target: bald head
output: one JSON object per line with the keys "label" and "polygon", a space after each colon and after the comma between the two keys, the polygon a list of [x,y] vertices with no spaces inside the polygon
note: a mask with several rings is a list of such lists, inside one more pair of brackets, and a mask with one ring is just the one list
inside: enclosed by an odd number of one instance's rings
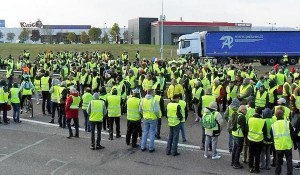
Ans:
{"label": "bald head", "polygon": [[275,115],[277,119],[278,120],[283,119],[284,112],[281,110],[276,110]]}
{"label": "bald head", "polygon": [[247,110],[247,107],[245,105],[241,105],[238,109],[239,112],[245,114],[246,114]]}

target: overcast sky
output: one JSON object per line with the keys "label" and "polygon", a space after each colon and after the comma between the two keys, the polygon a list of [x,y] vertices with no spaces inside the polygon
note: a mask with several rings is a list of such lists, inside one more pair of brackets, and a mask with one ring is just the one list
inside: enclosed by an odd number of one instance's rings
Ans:
{"label": "overcast sky", "polygon": [[[0,19],[6,20],[6,27],[19,27],[21,22],[35,22],[39,17],[44,24],[55,25],[70,24],[91,25],[94,27],[104,27],[105,22],[107,27],[111,27],[114,22],[118,23],[120,27],[128,26],[128,20],[139,17],[157,17],[161,14],[162,0],[46,0],[5,0],[0,2]],[[275,23],[279,27],[300,27],[300,0],[164,0],[164,12],[167,21],[179,21],[181,16],[184,21],[201,21],[210,22],[214,21],[233,22],[240,22],[251,23],[255,26],[272,26],[268,23]]]}

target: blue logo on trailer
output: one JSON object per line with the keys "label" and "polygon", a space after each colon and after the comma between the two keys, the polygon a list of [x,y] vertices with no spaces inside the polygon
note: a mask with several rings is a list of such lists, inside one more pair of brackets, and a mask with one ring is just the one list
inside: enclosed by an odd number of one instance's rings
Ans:
{"label": "blue logo on trailer", "polygon": [[5,27],[5,20],[0,20],[0,27]]}

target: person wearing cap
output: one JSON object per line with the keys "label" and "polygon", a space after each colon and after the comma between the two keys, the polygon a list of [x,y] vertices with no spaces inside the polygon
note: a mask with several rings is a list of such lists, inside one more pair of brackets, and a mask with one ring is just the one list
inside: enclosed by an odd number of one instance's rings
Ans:
{"label": "person wearing cap", "polygon": [[[105,105],[108,105],[107,104],[107,97],[108,95],[106,91],[106,88],[103,86],[101,87],[99,93],[100,91],[99,98],[100,100],[104,101]],[[103,123],[103,127],[102,127],[104,131],[105,131],[110,128],[109,127],[108,113],[106,113],[103,118],[102,125]],[[106,106],[106,110],[107,108],[107,106]]]}
{"label": "person wearing cap", "polygon": [[[98,93],[94,93],[92,97],[93,98],[88,104],[86,111],[89,116],[89,122],[91,126],[91,144],[90,149],[94,150],[97,149],[103,149],[104,147],[100,144],[101,138],[102,122],[103,118],[107,112],[107,110],[104,101],[103,101],[99,99],[99,95]],[[97,127],[97,131],[96,148],[95,145],[95,131]]]}
{"label": "person wearing cap", "polygon": [[169,130],[169,135],[167,145],[166,154],[168,155],[172,154],[173,156],[177,156],[181,153],[178,153],[177,148],[179,139],[179,135],[181,122],[184,116],[182,116],[181,107],[179,103],[178,103],[180,99],[180,95],[179,94],[175,94],[173,97],[173,98],[169,104],[168,102],[167,109],[167,115]]}
{"label": "person wearing cap", "polygon": [[284,108],[283,113],[284,111],[284,119],[290,121],[291,121],[291,112],[290,108],[286,107],[286,100],[283,98],[279,98],[281,99],[278,99],[277,103],[278,105],[274,107],[273,112],[274,115],[278,109],[279,108]]}
{"label": "person wearing cap", "polygon": [[232,157],[232,161],[231,165],[232,165],[234,169],[240,169],[244,167],[240,164],[239,158],[240,160],[240,155],[243,149],[244,138],[248,137],[247,136],[246,127],[246,119],[247,107],[243,105],[240,105],[238,109],[238,113],[236,121],[237,122],[233,124],[236,125],[236,129],[231,132],[230,134],[232,135],[233,141]]}
{"label": "person wearing cap", "polygon": [[[21,102],[20,107],[21,105],[21,109],[20,113],[22,114],[23,110],[22,111],[23,107],[23,106],[25,99],[27,99],[31,101],[32,95],[34,90],[34,86],[30,80],[29,76],[27,76],[21,84],[19,90],[20,93],[21,91]],[[28,112],[27,110],[26,112]]]}
{"label": "person wearing cap", "polygon": [[59,114],[58,123],[60,128],[65,128],[66,126],[66,118],[65,111],[64,107],[65,109],[65,104],[68,94],[68,89],[66,87],[66,82],[64,81],[62,81],[59,88],[59,106],[60,110],[59,108],[60,113]]}
{"label": "person wearing cap", "polygon": [[43,115],[46,115],[45,108],[45,104],[46,106],[46,107],[49,115],[50,113],[51,115],[50,101],[50,97],[49,90],[51,86],[52,80],[53,79],[49,77],[49,71],[45,71],[44,77],[43,75],[41,78],[41,83],[42,97],[43,101],[42,102],[42,109]]}
{"label": "person wearing cap", "polygon": [[91,132],[91,126],[89,122],[89,117],[88,119],[89,115],[87,111],[88,107],[88,106],[93,99],[93,95],[91,94],[91,90],[88,86],[85,90],[85,91],[81,98],[82,102],[82,108],[81,106],[84,116],[84,121],[85,131],[87,132]]}
{"label": "person wearing cap", "polygon": [[145,151],[146,149],[146,144],[148,136],[149,136],[150,141],[149,144],[149,152],[151,153],[155,151],[154,144],[155,136],[155,132],[157,128],[157,120],[159,116],[159,104],[155,101],[153,96],[154,92],[154,90],[153,89],[149,89],[147,92],[146,96],[141,100],[139,107],[139,112],[142,114],[143,118],[143,127],[141,145],[141,151]]}
{"label": "person wearing cap", "polygon": [[132,89],[132,96],[128,98],[127,103],[127,124],[126,143],[128,145],[130,145],[130,141],[131,139],[131,144],[133,148],[139,147],[139,145],[137,143],[138,131],[140,130],[141,126],[141,115],[139,112],[139,106],[140,100],[139,95],[139,91],[138,89],[134,89],[133,91]]}
{"label": "person wearing cap", "polygon": [[70,95],[67,97],[65,107],[66,121],[69,132],[69,136],[67,138],[69,139],[74,136],[71,127],[71,121],[73,118],[75,129],[75,137],[79,138],[79,125],[78,112],[80,105],[81,107],[80,100],[81,102],[79,95],[78,96],[78,92],[73,86],[70,90]]}
{"label": "person wearing cap", "polygon": [[106,104],[108,113],[109,127],[109,140],[113,140],[113,125],[115,121],[116,127],[116,138],[120,138],[121,137],[120,130],[120,123],[121,111],[122,99],[120,95],[118,95],[118,93],[117,89],[112,89],[112,91],[111,95],[108,95],[107,98]]}
{"label": "person wearing cap", "polygon": [[273,139],[276,152],[276,163],[275,174],[277,175],[281,174],[281,167],[283,163],[283,157],[287,158],[286,159],[287,165],[287,174],[293,174],[293,169],[292,152],[293,144],[295,151],[297,148],[296,139],[296,134],[290,122],[284,119],[284,112],[280,110],[275,111],[275,115],[277,119],[277,121],[272,124],[271,127],[271,136]]}
{"label": "person wearing cap", "polygon": [[[248,120],[247,129],[248,132],[247,135],[249,147],[249,165],[250,173],[254,172],[259,173],[260,171],[260,159],[261,149],[263,145],[263,140],[266,140],[267,136],[267,126],[264,119],[262,119],[261,115],[262,111],[260,108],[256,108],[255,114]],[[255,160],[255,165],[254,163]]]}
{"label": "person wearing cap", "polygon": [[54,123],[55,114],[55,110],[57,109],[58,115],[59,116],[60,111],[59,111],[60,95],[59,93],[60,83],[58,79],[53,79],[52,83],[52,87],[50,88],[49,92],[51,95],[51,108],[52,116],[50,121],[48,122],[50,123]]}
{"label": "person wearing cap", "polygon": [[212,152],[211,158],[214,160],[222,158],[221,157],[221,156],[217,154],[217,147],[218,137],[220,134],[222,129],[223,121],[222,114],[217,111],[218,107],[217,103],[215,102],[211,102],[208,107],[204,108],[204,112],[203,116],[207,113],[212,113],[214,117],[215,123],[216,121],[216,125],[215,127],[210,129],[206,128],[205,129],[205,150],[204,157],[207,158],[208,158],[208,150],[211,143],[212,149],[211,148]]}
{"label": "person wearing cap", "polygon": [[261,151],[260,164],[260,169],[263,169],[270,170],[270,158],[271,148],[273,141],[272,137],[271,136],[271,126],[273,123],[272,115],[272,111],[268,108],[265,108],[262,112],[262,118],[266,120],[265,121],[267,129],[267,136],[264,140],[263,142],[263,146]]}

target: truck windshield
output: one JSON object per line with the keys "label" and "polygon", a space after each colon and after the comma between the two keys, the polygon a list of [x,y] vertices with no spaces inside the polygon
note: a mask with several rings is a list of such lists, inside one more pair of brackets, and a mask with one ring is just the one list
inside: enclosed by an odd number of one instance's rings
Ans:
{"label": "truck windshield", "polygon": [[180,49],[190,47],[190,41],[181,40],[178,45],[179,50]]}

